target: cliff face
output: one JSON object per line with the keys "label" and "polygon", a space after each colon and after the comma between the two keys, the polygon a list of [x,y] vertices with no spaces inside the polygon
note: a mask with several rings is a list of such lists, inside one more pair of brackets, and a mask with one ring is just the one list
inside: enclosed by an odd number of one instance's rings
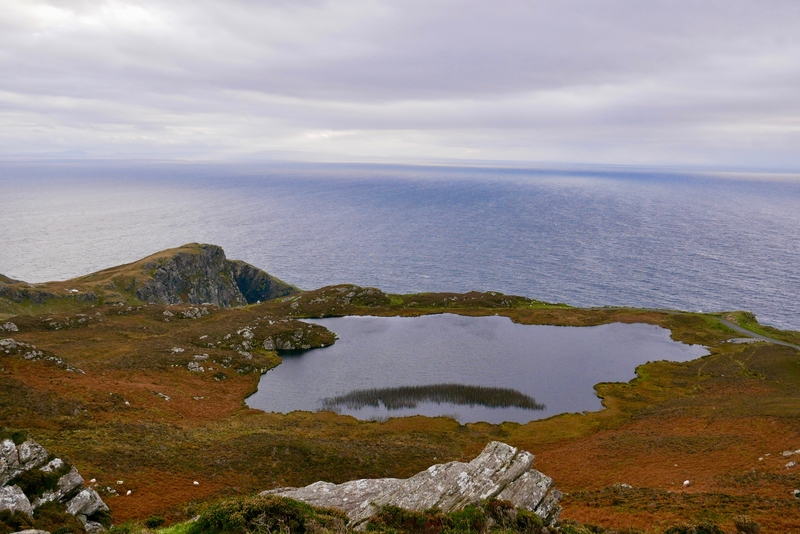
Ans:
{"label": "cliff face", "polygon": [[135,288],[134,293],[139,300],[151,303],[171,304],[188,303],[196,304],[209,303],[222,307],[231,307],[244,305],[282,296],[298,291],[296,287],[290,285],[249,264],[238,260],[232,261],[227,259],[222,248],[215,245],[195,244],[182,247],[174,253],[144,262],[142,268],[149,276]]}
{"label": "cliff face", "polygon": [[0,314],[5,307],[11,314],[34,310],[38,306],[51,306],[53,300],[59,301],[61,307],[68,306],[80,307],[90,301],[101,301],[106,303],[129,302],[133,299],[146,302],[170,305],[184,303],[197,304],[208,303],[223,307],[233,307],[264,301],[298,292],[296,288],[243,261],[227,259],[222,248],[215,245],[193,243],[158,253],[133,263],[116,267],[71,280],[30,285],[0,275]]}
{"label": "cliff face", "polygon": [[236,284],[247,302],[251,304],[256,302],[269,300],[291,294],[300,291],[295,287],[290,285],[247,263],[240,260],[228,260],[228,264],[231,266]]}
{"label": "cliff face", "polygon": [[226,258],[223,250],[219,247],[211,245],[199,245],[196,252],[178,252],[172,255],[145,263],[142,267],[150,276],[133,291],[139,300],[151,303],[176,304],[186,302],[195,304],[210,303],[223,307],[240,306],[248,303],[237,284],[232,267]]}

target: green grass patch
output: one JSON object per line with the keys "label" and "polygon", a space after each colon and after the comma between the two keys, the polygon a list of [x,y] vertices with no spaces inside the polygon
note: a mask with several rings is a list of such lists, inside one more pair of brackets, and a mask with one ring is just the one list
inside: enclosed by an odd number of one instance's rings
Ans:
{"label": "green grass patch", "polygon": [[315,508],[304,503],[283,497],[258,495],[258,496],[224,500],[207,506],[201,512],[199,517],[187,531],[187,534],[237,534],[255,532],[280,532],[302,534],[306,532],[333,532],[343,530],[347,518],[342,512]]}

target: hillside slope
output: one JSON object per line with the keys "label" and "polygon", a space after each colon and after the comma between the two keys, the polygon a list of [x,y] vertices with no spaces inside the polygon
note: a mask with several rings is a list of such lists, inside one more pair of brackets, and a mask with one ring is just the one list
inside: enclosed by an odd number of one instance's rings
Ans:
{"label": "hillside slope", "polygon": [[264,301],[298,292],[298,288],[286,283],[251,265],[239,260],[228,260],[222,248],[215,245],[192,243],[157,253],[132,263],[114,267],[65,281],[29,284],[0,275],[0,314],[12,315],[64,311],[85,306],[92,303],[105,304],[126,303],[177,304],[184,303],[195,304],[208,303],[223,307],[233,307]]}

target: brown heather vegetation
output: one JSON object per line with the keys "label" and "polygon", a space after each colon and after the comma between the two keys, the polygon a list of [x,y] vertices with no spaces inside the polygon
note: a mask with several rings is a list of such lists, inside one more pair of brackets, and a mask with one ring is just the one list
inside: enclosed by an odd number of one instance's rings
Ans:
{"label": "brown heather vegetation", "polygon": [[[620,529],[630,527],[657,533],[676,523],[710,520],[735,533],[734,517],[747,514],[767,532],[800,532],[800,503],[790,493],[800,486],[800,467],[788,469],[780,451],[800,448],[800,350],[767,343],[740,345],[723,342],[737,336],[713,315],[613,308],[578,309],[494,293],[391,295],[350,286],[335,286],[237,309],[209,308],[210,314],[197,319],[180,318],[181,305],[168,308],[174,315],[165,323],[164,306],[96,306],[77,311],[78,304],[58,314],[14,317],[20,331],[0,335],[33,345],[85,372],[70,372],[48,360],[31,361],[18,356],[0,355],[0,426],[28,430],[40,443],[77,466],[83,475],[131,496],[106,497],[117,523],[159,515],[171,523],[194,515],[199,503],[280,486],[304,485],[321,479],[336,482],[365,477],[407,477],[437,462],[472,459],[491,440],[501,440],[537,454],[536,468],[553,477],[564,493],[562,518]],[[444,312],[472,315],[501,314],[519,323],[586,326],[617,322],[657,324],[671,330],[674,340],[708,345],[712,355],[686,363],[653,362],[639,367],[638,378],[626,384],[599,384],[596,388],[607,409],[591,413],[562,415],[524,425],[459,424],[451,419],[414,417],[369,423],[327,412],[275,414],[248,409],[243,401],[257,386],[260,371],[280,363],[276,353],[258,348],[241,352],[239,330],[251,326],[255,339],[289,334],[302,327],[297,318],[348,315],[416,315]],[[748,314],[734,313],[725,316],[764,334],[799,343],[800,334],[761,327]],[[306,339],[316,345],[332,341],[324,328],[306,330]],[[208,354],[203,374],[190,372],[186,367],[195,354]]]}

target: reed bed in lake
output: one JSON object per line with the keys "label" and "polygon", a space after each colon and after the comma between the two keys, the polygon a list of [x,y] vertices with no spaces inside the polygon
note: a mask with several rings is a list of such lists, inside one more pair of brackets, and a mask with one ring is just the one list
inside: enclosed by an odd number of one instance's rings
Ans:
{"label": "reed bed in lake", "polygon": [[454,384],[435,384],[433,385],[408,386],[389,388],[376,388],[355,390],[344,395],[324,398],[321,402],[324,410],[337,411],[342,408],[353,409],[384,406],[389,410],[397,410],[407,408],[415,408],[420,403],[430,402],[440,404],[483,406],[493,408],[504,408],[515,407],[530,410],[544,410],[546,405],[537,402],[534,398],[514,389]]}

